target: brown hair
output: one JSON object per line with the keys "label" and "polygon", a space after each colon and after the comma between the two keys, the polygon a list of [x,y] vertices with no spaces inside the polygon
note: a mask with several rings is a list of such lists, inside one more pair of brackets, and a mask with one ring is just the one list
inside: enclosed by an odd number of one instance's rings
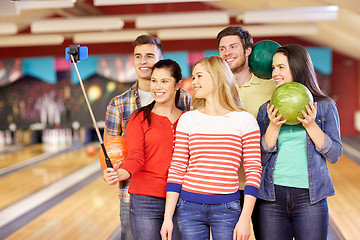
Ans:
{"label": "brown hair", "polygon": [[134,48],[139,45],[149,44],[154,45],[158,47],[162,55],[163,55],[163,48],[160,40],[157,38],[150,35],[139,35],[133,42],[133,46]]}
{"label": "brown hair", "polygon": [[249,32],[243,29],[242,27],[238,26],[229,26],[219,32],[216,38],[218,47],[219,47],[220,41],[223,37],[235,35],[240,37],[244,50],[254,45],[253,39]]}

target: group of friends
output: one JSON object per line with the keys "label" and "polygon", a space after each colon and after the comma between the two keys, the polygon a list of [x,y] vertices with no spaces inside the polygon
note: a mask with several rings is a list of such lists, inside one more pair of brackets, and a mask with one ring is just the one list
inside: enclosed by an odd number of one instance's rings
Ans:
{"label": "group of friends", "polygon": [[[104,141],[118,135],[125,135],[129,155],[124,163],[103,170],[103,178],[110,185],[120,184],[121,240],[174,239],[197,240],[207,239],[238,240],[249,239],[253,230],[256,239],[299,239],[316,240],[327,239],[329,220],[327,197],[334,195],[334,189],[327,166],[327,162],[334,163],[338,161],[342,153],[338,112],[334,101],[320,89],[311,59],[305,48],[296,44],[283,45],[277,49],[272,62],[272,80],[261,79],[252,74],[248,64],[248,58],[252,51],[253,39],[249,33],[240,27],[230,26],[217,33],[218,56],[205,57],[194,64],[192,74],[193,97],[182,87],[182,75],[180,67],[175,61],[163,58],[163,50],[160,40],[150,35],[140,35],[134,42],[134,65],[138,79],[130,89],[111,100],[106,111]],[[306,86],[313,95],[314,101],[306,106],[298,125],[287,125],[269,100],[275,88],[287,82],[298,82]]]}

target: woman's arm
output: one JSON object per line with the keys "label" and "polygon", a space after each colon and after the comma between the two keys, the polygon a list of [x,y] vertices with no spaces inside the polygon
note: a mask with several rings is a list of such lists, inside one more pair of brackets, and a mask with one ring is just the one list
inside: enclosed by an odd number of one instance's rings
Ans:
{"label": "woman's arm", "polygon": [[324,139],[324,133],[316,123],[315,121],[316,117],[317,109],[317,103],[315,102],[316,103],[309,102],[310,107],[307,105],[305,105],[305,109],[307,110],[307,114],[303,109],[301,112],[304,117],[304,119],[302,119],[298,117],[297,120],[301,122],[303,126],[306,130],[309,136],[314,143],[317,148],[321,149],[323,145],[325,140]]}
{"label": "woman's arm", "polygon": [[287,121],[285,120],[279,120],[282,118],[282,114],[278,114],[280,115],[276,116],[278,109],[274,109],[274,105],[267,104],[267,113],[270,121],[269,125],[266,130],[264,137],[265,145],[266,143],[267,148],[271,148],[274,147],[277,141],[281,126]]}
{"label": "woman's arm", "polygon": [[124,169],[119,169],[116,171],[117,166],[114,166],[114,168],[107,168],[103,170],[103,179],[110,185],[114,185],[121,181],[128,179],[131,177],[130,173]]}
{"label": "woman's arm", "polygon": [[302,124],[316,147],[318,152],[323,155],[325,159],[332,163],[336,163],[339,159],[342,154],[343,149],[342,146],[340,133],[339,118],[337,110],[334,103],[330,101],[329,110],[326,115],[323,129],[321,129],[315,121],[316,119],[318,104],[309,102],[309,106],[305,106],[307,113],[303,110],[302,113],[305,119],[297,118]]}
{"label": "woman's arm", "polygon": [[[167,186],[167,191],[170,187],[170,191],[180,192],[181,187],[183,183],[183,180],[187,172],[187,169],[189,165],[189,159],[190,155],[189,148],[189,136],[186,124],[190,120],[186,113],[181,116],[177,125],[174,150],[173,154],[168,173]],[[169,185],[170,182],[170,186]]]}
{"label": "woman's arm", "polygon": [[245,195],[244,198],[244,202],[240,217],[235,227],[233,237],[234,240],[246,240],[250,238],[252,228],[251,225],[251,217],[255,203],[256,199],[254,196],[249,195]]}
{"label": "woman's arm", "polygon": [[[134,173],[143,165],[145,160],[144,147],[145,137],[143,127],[144,122],[141,119],[141,114],[137,115],[133,114],[128,122],[125,135],[126,137],[127,151],[128,149],[126,161],[121,165],[114,165],[113,168],[107,168],[103,170],[103,178],[108,184],[113,185],[121,181],[129,179],[133,173]],[[112,138],[108,134],[104,134],[104,138],[106,141],[109,137]]]}
{"label": "woman's arm", "polygon": [[175,192],[167,192],[166,196],[166,200],[164,218],[163,224],[160,232],[161,234],[162,240],[170,240],[172,239],[173,225],[173,217],[179,196],[179,193]]}
{"label": "woman's arm", "polygon": [[269,103],[270,102],[265,102],[259,109],[258,116],[257,114],[257,119],[258,125],[260,129],[261,138],[260,139],[261,159],[262,166],[265,166],[267,163],[271,158],[277,151],[277,145],[273,146],[272,148],[268,148],[264,140],[264,136],[265,134],[270,121],[268,117],[267,111],[267,107]]}
{"label": "woman's arm", "polygon": [[183,179],[187,171],[189,156],[189,136],[183,124],[187,121],[183,119],[185,115],[184,113],[180,118],[177,126],[175,143],[173,155],[168,174],[166,200],[164,218],[163,224],[160,232],[161,234],[162,240],[172,240],[173,224],[172,220],[179,197],[179,193],[182,187]]}
{"label": "woman's arm", "polygon": [[127,146],[127,157],[120,169],[119,168],[119,174],[123,174],[125,176],[123,171],[120,171],[122,169],[126,170],[131,176],[141,169],[145,162],[145,144],[146,146],[145,139],[145,129],[148,129],[147,121],[143,121],[144,117],[144,114],[135,112],[131,116],[127,124],[125,135],[126,142]]}

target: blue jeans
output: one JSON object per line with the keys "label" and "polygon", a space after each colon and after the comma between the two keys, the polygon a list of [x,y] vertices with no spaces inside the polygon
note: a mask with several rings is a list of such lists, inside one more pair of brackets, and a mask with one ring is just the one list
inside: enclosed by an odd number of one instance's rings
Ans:
{"label": "blue jeans", "polygon": [[275,191],[276,201],[266,201],[258,198],[259,221],[260,229],[260,239],[263,240],[291,240],[294,238],[297,240],[326,240],[328,231],[329,219],[327,202],[326,198],[314,204],[310,204],[309,189],[304,189],[280,186],[275,185]]}
{"label": "blue jeans", "polygon": [[[154,197],[150,196],[142,196],[134,194],[131,194],[130,201],[130,219],[131,229],[134,236],[135,240],[160,240],[161,238],[160,232],[162,224],[164,219],[165,203],[165,198]],[[173,224],[174,222],[174,228],[172,236],[174,240],[179,240],[180,238],[179,230],[176,218],[176,215],[174,215]]]}
{"label": "blue jeans", "polygon": [[240,199],[229,203],[221,204],[204,204],[191,202],[180,199],[179,200],[177,208],[178,221],[182,240],[210,240],[210,227],[213,240],[233,240],[233,231],[239,219],[241,212]]}
{"label": "blue jeans", "polygon": [[130,208],[130,204],[120,199],[120,211],[121,229],[121,240],[134,240],[130,225],[129,212]]}

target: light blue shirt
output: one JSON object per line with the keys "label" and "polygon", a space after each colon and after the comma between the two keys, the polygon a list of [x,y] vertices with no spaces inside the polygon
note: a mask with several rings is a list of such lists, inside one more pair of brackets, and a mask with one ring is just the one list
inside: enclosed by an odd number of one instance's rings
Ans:
{"label": "light blue shirt", "polygon": [[278,135],[279,151],[278,156],[275,163],[274,177],[274,184],[282,186],[301,188],[309,188],[307,165],[306,150],[306,131],[301,124],[296,125],[283,125],[280,130],[279,137]]}

